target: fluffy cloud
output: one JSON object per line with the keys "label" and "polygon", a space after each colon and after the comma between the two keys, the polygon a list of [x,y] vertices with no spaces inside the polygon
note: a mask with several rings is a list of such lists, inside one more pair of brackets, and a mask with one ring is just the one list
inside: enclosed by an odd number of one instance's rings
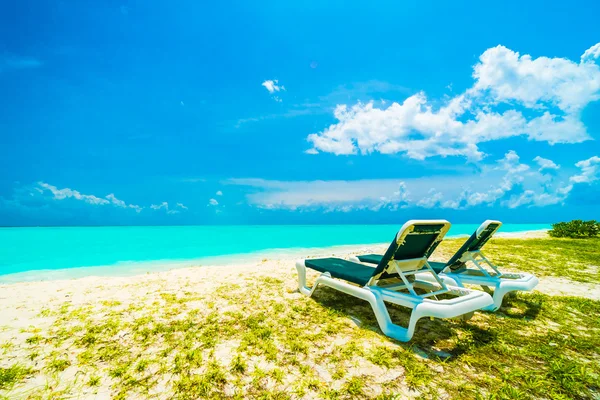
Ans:
{"label": "fluffy cloud", "polygon": [[427,197],[420,199],[415,205],[425,208],[433,208],[437,206],[441,206],[441,203],[443,199],[443,194],[432,187],[429,192]]}
{"label": "fluffy cloud", "polygon": [[600,43],[599,43],[586,50],[584,53],[581,58],[581,62],[584,63],[595,62],[599,57],[600,59]]}
{"label": "fluffy cloud", "polygon": [[583,160],[575,164],[577,167],[581,169],[581,173],[577,175],[571,177],[570,180],[575,183],[588,183],[597,180],[600,170],[600,157],[594,156],[586,160]]}
{"label": "fluffy cloud", "polygon": [[533,190],[526,190],[519,195],[511,196],[504,204],[510,208],[516,208],[522,206],[538,206],[538,207],[562,203],[565,201],[572,189],[573,185],[569,185],[559,188],[553,192],[547,192],[537,193]]}
{"label": "fluffy cloud", "polygon": [[[180,213],[180,210],[170,208],[168,202],[163,202],[159,204],[153,204],[149,207],[154,210],[163,210],[168,214],[176,214]],[[188,208],[181,203],[176,203],[176,208],[187,210]]]}
{"label": "fluffy cloud", "polygon": [[591,139],[580,119],[580,112],[586,105],[600,97],[600,68],[596,62],[600,51],[600,43],[587,50],[578,63],[566,59],[541,57],[534,59],[528,55],[521,55],[503,46],[498,46],[484,51],[474,69],[474,85],[463,93],[447,100],[440,108],[431,103],[423,92],[412,95],[401,103],[395,102],[386,108],[376,107],[374,102],[337,106],[333,114],[338,121],[319,133],[310,134],[307,139],[313,146],[307,153],[327,152],[337,154],[402,153],[411,158],[420,159],[435,156],[462,156],[474,161],[480,160],[484,156],[477,144],[517,136],[524,136],[531,140],[554,143],[576,143]]}
{"label": "fluffy cloud", "polygon": [[285,91],[285,87],[283,85],[279,85],[278,80],[274,79],[276,80],[265,80],[261,85],[267,89],[270,94],[274,94],[275,92],[284,91]]}
{"label": "fluffy cloud", "polygon": [[[457,198],[449,200],[445,205],[449,208],[467,208],[484,204],[492,205],[502,198],[509,192],[514,189],[516,185],[521,185],[528,178],[532,178],[529,165],[520,163],[520,159],[516,152],[511,150],[493,166],[484,168],[483,175],[492,179],[484,185],[474,185],[471,187],[465,187]],[[533,180],[538,181],[540,176],[536,176]]]}
{"label": "fluffy cloud", "polygon": [[490,166],[484,166],[481,173],[481,180],[475,179],[466,184],[464,177],[458,177],[457,181],[462,182],[460,192],[450,190],[443,193],[432,188],[429,196],[420,200],[416,205],[426,208],[432,208],[437,207],[442,208],[465,209],[477,206],[498,204],[512,208],[524,205],[535,206],[542,206],[560,203],[566,199],[573,186],[565,183],[565,179],[556,180],[551,176],[541,173],[542,169],[534,170],[529,165],[521,163],[518,154],[511,150],[501,159],[497,160],[495,164]]}
{"label": "fluffy cloud", "polygon": [[521,55],[503,46],[499,46],[487,50],[480,56],[480,61],[474,68],[473,76],[476,80],[473,91],[489,91],[494,101],[506,103],[516,102],[530,108],[545,107],[549,105],[553,105],[566,112],[580,111],[587,104],[598,99],[600,87],[600,71],[598,65],[594,62],[598,54],[595,49],[600,43],[586,50],[579,63],[563,58],[555,58],[541,57],[534,59],[529,55]]}
{"label": "fluffy cloud", "polygon": [[534,161],[538,163],[539,167],[539,171],[548,170],[557,170],[561,167],[560,166],[556,164],[551,160],[538,156],[534,158]]}
{"label": "fluffy cloud", "polygon": [[128,204],[122,200],[119,199],[112,193],[102,198],[92,195],[83,194],[76,190],[69,188],[58,189],[56,186],[43,182],[38,182],[37,184],[33,189],[39,193],[43,194],[47,191],[51,193],[54,200],[59,200],[72,199],[82,201],[88,204],[102,206],[111,204],[116,207],[132,209],[139,213],[143,208],[137,205],[132,204]]}
{"label": "fluffy cloud", "polygon": [[55,200],[74,199],[82,201],[89,204],[98,205],[105,205],[110,203],[109,200],[100,198],[93,195],[82,194],[78,191],[69,188],[59,189],[55,186],[42,182],[38,182],[39,190],[41,190],[41,193],[46,190],[51,192]]}
{"label": "fluffy cloud", "polygon": [[215,206],[219,205],[218,201],[216,199],[212,198],[210,199],[209,200],[209,201],[208,205],[211,206]]}
{"label": "fluffy cloud", "polygon": [[[535,168],[522,162],[516,152],[508,151],[504,157],[488,165],[483,165],[477,174],[456,176],[449,180],[447,176],[435,176],[424,178],[386,179],[373,179],[349,181],[281,181],[258,179],[230,179],[224,183],[228,184],[249,187],[253,190],[246,195],[249,204],[266,209],[346,211],[365,209],[376,211],[384,208],[392,210],[409,207],[466,209],[478,206],[502,206],[510,208],[525,206],[539,207],[562,203],[567,199],[573,188],[574,176],[569,180],[569,172],[546,174],[544,168]],[[597,173],[595,168],[600,161],[597,156],[576,164],[588,178],[584,180],[578,179],[576,183],[590,182]],[[540,158],[534,160],[538,165],[547,164]]]}
{"label": "fluffy cloud", "polygon": [[168,210],[169,206],[168,207],[168,202],[163,202],[159,204],[153,204],[149,207],[154,210],[158,210],[163,209]]}
{"label": "fluffy cloud", "polygon": [[125,208],[129,208],[134,209],[137,213],[141,212],[142,208],[143,207],[137,206],[139,205],[128,204],[121,200],[117,198],[116,198],[114,194],[110,194],[105,197],[112,203],[112,204],[118,207]]}
{"label": "fluffy cloud", "polygon": [[222,196],[223,195],[222,190],[221,192],[220,190],[216,192],[217,197],[218,196]]}
{"label": "fluffy cloud", "polygon": [[[112,192],[103,198],[88,194],[83,194],[76,190],[69,188],[58,189],[56,186],[43,182],[39,182],[30,189],[33,190],[29,193],[33,196],[36,193],[43,195],[50,192],[52,200],[63,200],[70,199],[80,201],[84,203],[96,206],[104,206],[111,205],[118,208],[129,209],[133,210],[137,213],[139,213],[145,208],[138,205],[126,203],[126,202],[116,197]],[[164,209],[169,214],[174,214],[179,212],[179,210],[170,210],[167,202],[163,202],[158,205],[151,205],[150,208],[154,210]],[[187,211],[187,207],[178,202],[176,207]]]}

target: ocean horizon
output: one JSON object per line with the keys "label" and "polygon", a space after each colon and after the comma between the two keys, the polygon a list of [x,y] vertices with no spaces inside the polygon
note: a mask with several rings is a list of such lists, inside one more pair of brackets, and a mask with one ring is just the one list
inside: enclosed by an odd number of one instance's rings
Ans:
{"label": "ocean horizon", "polygon": [[[367,245],[385,243],[392,240],[400,225],[229,225],[225,226],[137,226],[75,227],[20,227],[0,228],[0,283],[60,279],[90,276],[124,276],[201,264],[226,264],[230,262],[277,253],[295,254],[312,249],[351,245]],[[504,224],[499,233],[507,233],[549,229],[551,224]],[[472,234],[479,224],[454,224],[446,237],[454,237]]]}

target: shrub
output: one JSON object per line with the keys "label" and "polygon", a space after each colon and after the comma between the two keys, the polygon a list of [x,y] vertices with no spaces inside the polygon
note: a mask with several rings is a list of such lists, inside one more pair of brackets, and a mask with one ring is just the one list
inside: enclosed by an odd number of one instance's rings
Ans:
{"label": "shrub", "polygon": [[560,222],[552,225],[552,229],[548,232],[550,236],[555,237],[584,238],[597,237],[600,233],[600,222],[593,220],[587,221],[577,220],[573,220],[569,222]]}

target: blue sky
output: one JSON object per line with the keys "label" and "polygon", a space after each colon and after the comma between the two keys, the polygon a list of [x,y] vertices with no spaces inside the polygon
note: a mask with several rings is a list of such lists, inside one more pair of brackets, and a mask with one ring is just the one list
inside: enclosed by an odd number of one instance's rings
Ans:
{"label": "blue sky", "polygon": [[381,2],[368,6],[363,2],[202,2],[110,1],[26,1],[0,5],[0,219],[0,225],[225,224],[268,223],[400,223],[409,218],[446,218],[456,223],[495,218],[508,222],[553,222],[570,218],[600,219],[600,100],[600,5],[593,2],[506,2],[484,5],[479,2]]}

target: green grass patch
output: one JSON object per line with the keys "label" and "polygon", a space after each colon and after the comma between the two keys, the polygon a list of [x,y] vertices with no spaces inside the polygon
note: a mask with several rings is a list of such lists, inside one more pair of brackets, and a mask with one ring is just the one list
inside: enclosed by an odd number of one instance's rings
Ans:
{"label": "green grass patch", "polygon": [[0,367],[0,390],[4,390],[12,388],[14,385],[34,373],[33,369],[20,364],[14,364],[6,368]]}

